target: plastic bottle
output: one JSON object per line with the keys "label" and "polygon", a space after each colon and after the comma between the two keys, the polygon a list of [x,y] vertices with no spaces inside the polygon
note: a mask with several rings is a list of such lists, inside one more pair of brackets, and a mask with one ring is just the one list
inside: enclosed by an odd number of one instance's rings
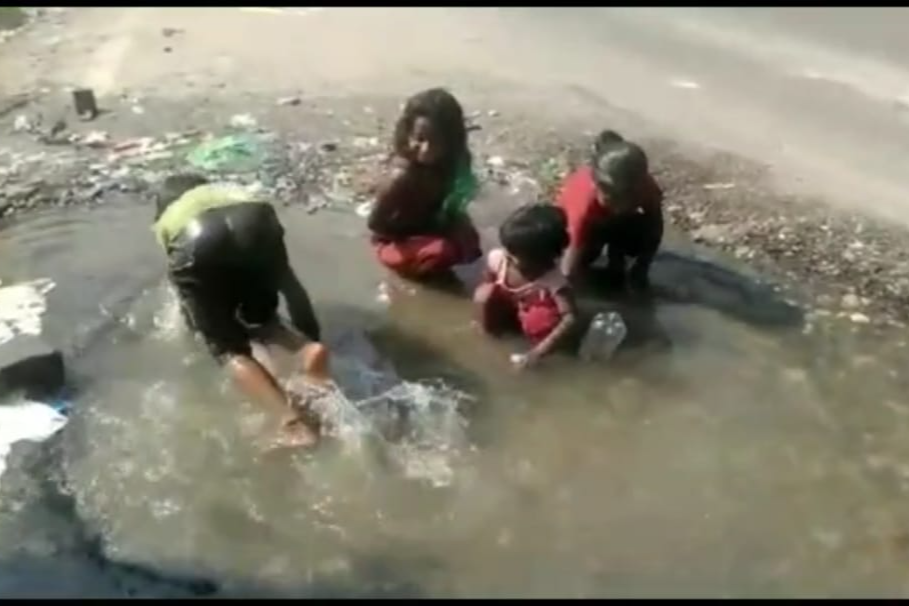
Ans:
{"label": "plastic bottle", "polygon": [[580,358],[585,361],[609,360],[627,335],[627,328],[621,316],[617,312],[611,311],[609,312],[600,312],[594,317],[581,345],[579,352]]}

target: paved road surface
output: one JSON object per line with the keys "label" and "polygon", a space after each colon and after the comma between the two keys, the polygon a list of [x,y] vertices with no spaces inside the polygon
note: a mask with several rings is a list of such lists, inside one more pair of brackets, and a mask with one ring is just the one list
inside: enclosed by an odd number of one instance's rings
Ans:
{"label": "paved road surface", "polygon": [[[403,95],[417,87],[448,82],[468,99],[498,99],[501,108],[523,101],[545,112],[566,112],[603,103],[638,113],[662,133],[741,153],[768,163],[793,187],[909,224],[909,41],[909,8],[752,8],[730,9],[662,8],[229,8],[82,8],[59,37],[33,43],[37,58],[30,73],[18,70],[25,80],[39,76],[62,84],[88,83],[102,91],[141,90],[172,94],[227,94],[236,90],[276,93],[298,88],[306,94],[385,93]],[[164,37],[164,27],[185,29],[184,33]],[[4,74],[15,69],[2,58]]]}

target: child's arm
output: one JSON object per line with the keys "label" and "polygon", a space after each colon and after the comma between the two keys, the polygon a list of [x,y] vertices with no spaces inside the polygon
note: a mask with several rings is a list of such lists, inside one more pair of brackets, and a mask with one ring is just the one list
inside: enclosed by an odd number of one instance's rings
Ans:
{"label": "child's arm", "polygon": [[391,173],[377,187],[376,203],[368,219],[368,228],[374,233],[381,236],[394,237],[399,231],[397,224],[402,208],[402,203],[410,194],[412,187],[405,168],[398,166],[392,169]]}
{"label": "child's arm", "polygon": [[635,260],[629,272],[629,278],[632,287],[638,290],[646,290],[649,286],[649,270],[662,241],[664,229],[664,221],[662,211],[663,192],[652,176],[649,176],[647,184],[648,204],[644,206],[647,219],[647,229],[644,235],[645,243],[644,251]]}
{"label": "child's arm", "polygon": [[314,341],[320,341],[321,335],[321,330],[310,299],[307,292],[288,263],[282,275],[281,282],[279,286],[281,292],[285,298],[292,324],[307,337]]}
{"label": "child's arm", "polygon": [[523,359],[522,366],[531,366],[544,357],[554,352],[575,326],[577,321],[577,307],[570,288],[566,287],[554,292],[554,297],[561,315],[561,319],[551,333],[528,352]]}

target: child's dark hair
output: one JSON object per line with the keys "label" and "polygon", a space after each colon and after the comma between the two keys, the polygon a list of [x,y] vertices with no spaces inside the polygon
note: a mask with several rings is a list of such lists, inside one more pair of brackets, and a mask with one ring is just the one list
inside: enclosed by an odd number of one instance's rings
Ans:
{"label": "child's dark hair", "polygon": [[648,172],[648,157],[641,147],[634,143],[624,140],[614,140],[605,144],[600,144],[600,139],[595,147],[592,166],[596,182],[617,190],[626,190],[630,188]]}
{"label": "child's dark hair", "polygon": [[520,207],[505,219],[499,230],[500,241],[506,250],[518,260],[521,272],[529,279],[535,279],[556,267],[562,254],[569,244],[566,215],[560,207],[545,203],[535,203]]}
{"label": "child's dark hair", "polygon": [[460,159],[469,153],[467,141],[467,132],[463,110],[458,100],[445,88],[433,88],[417,93],[409,98],[395,127],[394,140],[394,152],[403,157],[407,156],[408,141],[415,121],[420,117],[427,118],[437,129],[442,140],[443,154],[442,162],[450,168],[455,166]]}
{"label": "child's dark hair", "polygon": [[188,191],[197,187],[208,183],[208,181],[203,175],[188,173],[169,176],[160,184],[156,197],[156,209],[155,220],[157,220],[171,204],[177,200]]}
{"label": "child's dark hair", "polygon": [[595,139],[593,144],[592,163],[596,165],[596,159],[602,154],[611,146],[625,141],[621,135],[615,131],[607,129],[600,132]]}

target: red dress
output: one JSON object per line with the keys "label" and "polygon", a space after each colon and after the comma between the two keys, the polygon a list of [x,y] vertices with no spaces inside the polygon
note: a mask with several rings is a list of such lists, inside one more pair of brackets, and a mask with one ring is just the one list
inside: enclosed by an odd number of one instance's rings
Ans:
{"label": "red dress", "polygon": [[507,256],[503,249],[495,249],[488,254],[488,269],[492,278],[493,290],[485,304],[483,315],[483,324],[488,331],[495,334],[503,332],[511,328],[518,328],[534,344],[543,340],[553,331],[563,318],[556,299],[556,293],[568,287],[568,283],[557,267],[535,281],[518,287],[510,287],[507,282],[507,277],[509,265]]}
{"label": "red dress", "polygon": [[419,235],[400,240],[388,240],[373,236],[372,243],[376,257],[384,266],[398,274],[410,278],[424,278],[434,274],[440,274],[450,270],[453,266],[471,263],[482,256],[479,234],[467,217],[462,221],[453,225],[444,235]]}

